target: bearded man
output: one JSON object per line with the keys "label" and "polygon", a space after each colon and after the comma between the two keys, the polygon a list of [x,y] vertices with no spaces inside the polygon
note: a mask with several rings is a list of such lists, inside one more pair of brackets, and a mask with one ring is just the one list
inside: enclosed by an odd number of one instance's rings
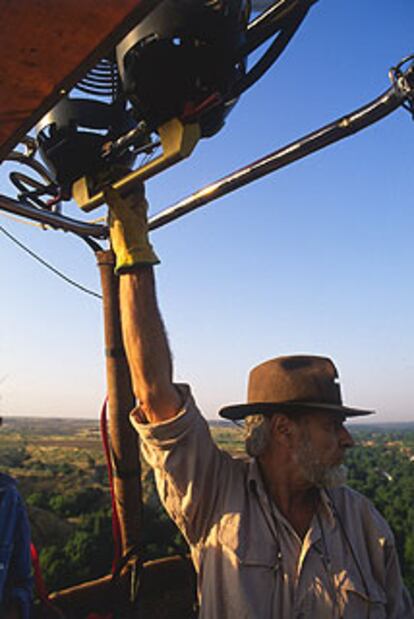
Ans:
{"label": "bearded man", "polygon": [[408,619],[414,617],[412,604],[402,582],[392,533],[387,523],[366,498],[344,486],[343,457],[354,442],[344,424],[345,418],[372,412],[343,406],[336,369],[331,360],[323,357],[301,355],[272,359],[255,368],[250,374],[247,404],[226,407],[220,412],[223,417],[234,420],[245,419],[247,431],[246,446],[252,459],[248,462],[233,458],[214,444],[206,422],[198,410],[188,386],[173,383],[171,355],[157,303],[152,265],[159,262],[146,236],[146,204],[142,191],[122,198],[109,188],[105,194],[111,210],[111,238],[117,261],[115,270],[121,275],[120,292],[123,333],[134,389],[139,405],[131,414],[131,421],[140,436],[143,454],[154,469],[161,500],[189,543],[198,578],[200,617],[206,619],[386,619]]}

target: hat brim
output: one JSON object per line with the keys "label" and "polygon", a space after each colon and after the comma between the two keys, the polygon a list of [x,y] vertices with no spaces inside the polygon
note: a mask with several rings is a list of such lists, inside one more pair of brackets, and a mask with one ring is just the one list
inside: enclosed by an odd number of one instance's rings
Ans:
{"label": "hat brim", "polygon": [[375,413],[375,411],[369,410],[359,409],[333,404],[309,402],[296,402],[271,403],[265,402],[242,404],[226,406],[219,411],[219,415],[224,418],[234,421],[244,419],[246,416],[259,414],[268,415],[275,413],[295,414],[309,410],[309,412],[316,409],[325,411],[329,411],[342,414],[346,417],[367,416]]}

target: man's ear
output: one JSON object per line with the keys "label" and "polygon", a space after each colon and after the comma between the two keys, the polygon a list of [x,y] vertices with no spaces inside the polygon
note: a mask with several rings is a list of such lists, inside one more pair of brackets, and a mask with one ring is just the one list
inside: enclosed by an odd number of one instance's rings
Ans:
{"label": "man's ear", "polygon": [[282,414],[276,414],[271,417],[270,424],[271,432],[274,440],[286,446],[291,446],[292,440],[295,430],[295,425],[293,421],[286,415]]}

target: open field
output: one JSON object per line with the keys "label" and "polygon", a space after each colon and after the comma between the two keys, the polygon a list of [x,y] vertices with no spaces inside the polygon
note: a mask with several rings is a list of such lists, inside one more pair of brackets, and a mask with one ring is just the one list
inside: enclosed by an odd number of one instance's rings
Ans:
{"label": "open field", "polygon": [[[39,549],[44,573],[49,587],[55,589],[100,576],[109,572],[112,559],[110,498],[108,479],[98,420],[27,418],[5,418],[0,433],[0,470],[15,477],[28,506],[34,540]],[[406,583],[414,593],[414,423],[408,424],[355,425],[350,428],[357,443],[347,457],[350,485],[367,495],[385,516],[393,528]],[[165,514],[156,495],[152,473],[143,462],[144,531],[143,538],[146,559],[187,551],[185,543],[178,531]],[[239,457],[244,457],[243,429],[225,422],[212,422],[210,426],[213,437],[220,447]]]}

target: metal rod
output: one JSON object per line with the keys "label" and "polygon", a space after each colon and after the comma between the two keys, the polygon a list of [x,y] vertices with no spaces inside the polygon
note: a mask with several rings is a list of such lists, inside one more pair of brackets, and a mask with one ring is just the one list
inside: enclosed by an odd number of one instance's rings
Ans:
{"label": "metal rod", "polygon": [[[156,229],[208,203],[268,174],[288,165],[308,155],[355,133],[380,120],[402,105],[405,96],[393,87],[365,106],[286,146],[208,185],[149,219],[149,229]],[[413,75],[414,70],[410,70]]]}
{"label": "metal rod", "polygon": [[230,101],[234,98],[238,97],[255,84],[270,68],[277,60],[284,51],[291,40],[299,28],[306,16],[309,9],[309,0],[304,5],[302,9],[298,9],[295,13],[279,32],[262,56],[238,82],[234,86],[230,91],[230,94],[226,97],[226,101]]}
{"label": "metal rod", "polygon": [[[303,158],[312,153],[362,130],[385,117],[401,106],[414,91],[414,66],[411,66],[404,74],[406,90],[400,89],[395,85],[372,102],[310,134],[277,150],[254,162],[208,185],[152,217],[149,221],[149,229],[153,230],[179,218],[196,209],[247,184]],[[0,209],[61,229],[85,236],[104,239],[108,237],[108,226],[81,222],[64,216],[34,208],[0,194]],[[407,88],[412,89],[408,93]]]}
{"label": "metal rod", "polygon": [[135,405],[135,400],[132,387],[129,369],[123,346],[119,302],[119,278],[114,275],[115,258],[112,251],[98,251],[96,254],[101,280],[103,304],[107,383],[109,410],[109,424],[114,472],[114,492],[121,529],[122,545],[122,554],[125,555],[131,551],[137,551],[142,532],[141,527],[142,504],[141,495],[141,475],[138,438],[129,421],[129,413]]}
{"label": "metal rod", "polygon": [[103,239],[107,238],[108,234],[107,227],[103,225],[82,222],[50,211],[38,209],[15,200],[4,195],[0,195],[0,209],[13,214],[50,226],[54,228],[72,232],[84,237],[89,236],[94,238]]}
{"label": "metal rod", "polygon": [[[152,619],[163,617],[187,617],[194,616],[192,612],[196,597],[196,576],[190,558],[176,555],[145,562],[140,577],[140,606],[143,616]],[[114,579],[112,575],[107,575],[95,580],[75,585],[51,594],[51,602],[70,617],[83,617],[92,611],[103,613],[106,617],[109,610],[114,610],[118,613],[125,612],[125,602],[130,592],[129,574],[123,572],[118,579]],[[134,617],[142,616],[134,613]]]}

